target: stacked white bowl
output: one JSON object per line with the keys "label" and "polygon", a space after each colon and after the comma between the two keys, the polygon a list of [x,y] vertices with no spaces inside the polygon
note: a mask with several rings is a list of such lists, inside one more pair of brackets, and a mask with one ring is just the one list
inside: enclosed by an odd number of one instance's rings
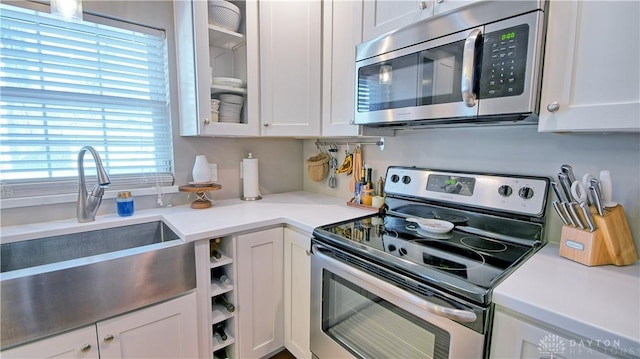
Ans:
{"label": "stacked white bowl", "polygon": [[219,122],[238,123],[240,122],[240,116],[243,105],[244,100],[243,96],[236,95],[232,94],[221,94],[220,99]]}
{"label": "stacked white bowl", "polygon": [[234,32],[238,31],[240,20],[240,9],[234,4],[230,2],[222,0],[208,0],[208,7],[209,23]]}

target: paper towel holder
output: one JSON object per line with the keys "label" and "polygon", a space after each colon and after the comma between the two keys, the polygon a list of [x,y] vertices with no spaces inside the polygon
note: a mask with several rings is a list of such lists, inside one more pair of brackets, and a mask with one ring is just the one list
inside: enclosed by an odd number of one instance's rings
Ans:
{"label": "paper towel holder", "polygon": [[[244,170],[243,165],[244,159],[242,160],[240,164],[240,185],[242,189],[243,193],[240,199],[246,201],[252,201],[261,200],[262,198],[258,189],[258,192],[256,196],[249,196],[251,197],[245,196],[244,190],[245,192],[244,179]],[[248,158],[246,159],[250,159],[253,160],[252,153],[248,153]]]}

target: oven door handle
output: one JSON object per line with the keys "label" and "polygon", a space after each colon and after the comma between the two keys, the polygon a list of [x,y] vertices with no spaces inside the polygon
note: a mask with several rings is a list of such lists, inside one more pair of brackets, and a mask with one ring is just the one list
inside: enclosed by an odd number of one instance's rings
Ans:
{"label": "oven door handle", "polygon": [[[406,291],[401,290],[392,284],[382,280],[377,280],[371,284],[384,291],[400,296],[405,300],[411,302],[416,305],[435,315],[461,322],[473,322],[477,320],[476,313],[469,311],[444,307],[424,300]],[[317,244],[313,244],[312,253],[322,260],[329,262],[334,266],[340,270],[348,273],[356,277],[361,277],[361,271],[330,256],[324,253],[329,251]]]}

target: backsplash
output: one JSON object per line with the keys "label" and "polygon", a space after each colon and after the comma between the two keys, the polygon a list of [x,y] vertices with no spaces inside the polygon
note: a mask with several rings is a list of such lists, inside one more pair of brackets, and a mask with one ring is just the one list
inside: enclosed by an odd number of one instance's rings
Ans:
{"label": "backsplash", "polygon": [[[534,125],[514,127],[483,127],[398,131],[395,137],[385,137],[385,148],[383,152],[375,145],[363,145],[363,158],[373,169],[373,182],[385,174],[386,168],[391,165],[413,166],[449,170],[473,171],[555,177],[563,164],[571,164],[578,178],[585,173],[599,174],[601,169],[610,169],[613,180],[613,199],[624,206],[636,247],[640,249],[640,188],[638,178],[640,174],[640,134],[561,134],[539,133]],[[320,182],[313,182],[306,173],[306,165],[304,171],[304,190],[344,198],[345,202],[352,197],[349,188],[349,175],[337,175],[337,189],[328,188],[327,179]],[[561,223],[555,212],[547,210],[547,239],[559,243]],[[313,140],[306,140],[304,146],[304,160],[318,153]],[[338,163],[342,164],[347,146],[341,145],[338,152]],[[376,141],[374,137],[366,141]]]}
{"label": "backsplash", "polygon": [[[302,190],[303,175],[300,165],[303,161],[302,150],[302,141],[291,139],[275,139],[253,138],[244,139],[228,138],[200,138],[175,136],[174,140],[175,172],[175,185],[180,186],[192,181],[192,170],[196,155],[206,155],[209,163],[217,163],[219,183],[223,189],[209,193],[209,197],[215,200],[239,198],[241,190],[240,173],[240,162],[250,151],[259,161],[260,192],[266,194]],[[32,200],[33,206],[16,208],[2,209],[0,213],[1,226],[6,226],[75,218],[75,202],[50,205],[38,205],[38,200]],[[192,193],[190,198],[186,192],[165,194],[163,201],[165,205],[175,205],[188,204],[194,200]],[[134,191],[136,211],[156,207],[156,196],[136,196]],[[116,214],[115,199],[105,199],[96,215]]]}

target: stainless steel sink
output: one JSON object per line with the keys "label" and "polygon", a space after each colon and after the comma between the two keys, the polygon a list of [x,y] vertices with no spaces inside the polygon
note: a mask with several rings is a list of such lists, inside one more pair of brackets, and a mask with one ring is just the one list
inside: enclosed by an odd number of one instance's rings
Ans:
{"label": "stainless steel sink", "polygon": [[178,239],[180,238],[161,221],[147,223],[76,233],[17,242],[0,244],[0,272],[6,272],[74,259],[81,258],[159,243]]}
{"label": "stainless steel sink", "polygon": [[17,242],[0,244],[0,348],[4,349],[71,329],[86,325],[180,295],[195,288],[195,268],[193,243],[185,243],[161,221],[153,222],[43,238]]}

